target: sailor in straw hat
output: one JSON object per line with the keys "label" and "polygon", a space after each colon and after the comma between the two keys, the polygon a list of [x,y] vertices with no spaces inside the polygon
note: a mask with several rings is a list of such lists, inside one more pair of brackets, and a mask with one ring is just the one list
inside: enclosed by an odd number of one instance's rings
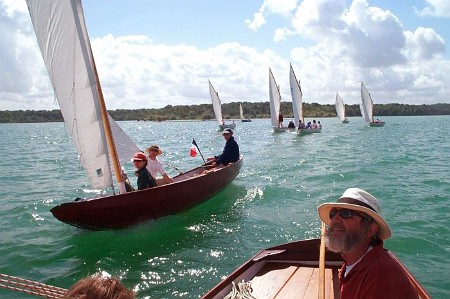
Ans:
{"label": "sailor in straw hat", "polygon": [[404,272],[401,265],[383,248],[383,241],[391,237],[391,229],[380,213],[381,208],[377,199],[366,191],[356,188],[348,188],[336,202],[323,204],[318,207],[318,213],[320,218],[328,227],[325,234],[325,245],[331,251],[340,253],[344,261],[340,274],[340,291],[341,299],[350,298],[418,298],[417,293]]}
{"label": "sailor in straw hat", "polygon": [[[160,149],[158,145],[153,145],[146,149],[146,151],[148,154],[148,162],[147,166],[146,166],[151,175],[156,179],[158,185],[168,184],[173,182],[173,179],[168,176],[164,168],[162,163],[156,158],[163,153],[161,149]],[[162,179],[157,179],[158,173],[162,176]]]}

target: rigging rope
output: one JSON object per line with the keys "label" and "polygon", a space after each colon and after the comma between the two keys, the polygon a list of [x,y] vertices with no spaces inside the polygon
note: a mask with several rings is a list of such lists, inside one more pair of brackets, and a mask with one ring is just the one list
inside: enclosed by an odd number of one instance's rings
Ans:
{"label": "rigging rope", "polygon": [[44,284],[37,282],[3,274],[0,273],[0,287],[11,290],[52,299],[58,298],[62,298],[67,291],[67,289],[57,287]]}

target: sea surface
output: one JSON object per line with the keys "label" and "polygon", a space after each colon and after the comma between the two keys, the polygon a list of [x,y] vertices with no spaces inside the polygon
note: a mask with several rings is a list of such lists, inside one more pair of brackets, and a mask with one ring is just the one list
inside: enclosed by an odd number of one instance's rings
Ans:
{"label": "sea surface", "polygon": [[[320,225],[317,212],[318,204],[336,200],[347,187],[359,187],[370,192],[381,201],[383,215],[392,228],[393,235],[384,246],[394,252],[434,298],[450,298],[450,116],[429,116],[424,117],[384,117],[385,127],[371,129],[359,118],[350,118],[350,124],[342,124],[335,118],[320,119],[323,125],[322,133],[299,137],[292,133],[272,133],[269,119],[256,119],[249,123],[237,122],[235,137],[244,156],[244,163],[240,174],[227,188],[207,202],[188,211],[130,228],[116,231],[88,231],[79,229],[58,221],[49,211],[53,206],[81,197],[97,196],[97,191],[91,189],[63,123],[0,124],[0,273],[67,288],[82,277],[98,272],[119,277],[126,286],[135,290],[138,298],[198,298],[229,273],[262,249],[278,244],[300,239],[320,237]],[[215,122],[142,122],[118,122],[124,131],[142,148],[158,143],[164,152],[160,158],[170,176],[202,163],[201,156],[189,157],[192,138],[196,140],[205,159],[222,151],[225,142]],[[37,298],[26,294],[0,289],[0,298]],[[133,167],[130,163],[124,166],[130,175]]]}

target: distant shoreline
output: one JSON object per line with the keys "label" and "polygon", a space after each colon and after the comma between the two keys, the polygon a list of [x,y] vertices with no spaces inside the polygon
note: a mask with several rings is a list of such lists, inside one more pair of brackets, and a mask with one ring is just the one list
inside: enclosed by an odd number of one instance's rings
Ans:
{"label": "distant shoreline", "polygon": [[[211,104],[202,104],[198,105],[185,105],[175,106],[169,105],[163,108],[155,109],[126,109],[108,110],[109,114],[117,121],[205,121],[214,120],[214,113]],[[450,115],[450,104],[445,103],[441,103],[425,105],[411,105],[391,103],[392,104],[374,104],[374,115],[381,117],[388,116],[409,116],[442,115]],[[64,122],[60,109],[53,110],[28,110],[0,111],[0,123],[28,123],[51,122]],[[229,120],[240,121],[239,112],[239,105],[242,104],[245,118],[255,119],[262,118],[270,118],[270,108],[268,102],[261,102],[257,103],[249,102],[235,102],[231,103],[222,104],[222,112],[225,120]],[[305,118],[321,118],[336,117],[335,105],[328,104],[308,103],[304,103]],[[281,102],[281,112],[285,118],[293,118],[292,105],[290,102]],[[346,116],[349,117],[361,116],[358,103],[353,105],[346,105]]]}

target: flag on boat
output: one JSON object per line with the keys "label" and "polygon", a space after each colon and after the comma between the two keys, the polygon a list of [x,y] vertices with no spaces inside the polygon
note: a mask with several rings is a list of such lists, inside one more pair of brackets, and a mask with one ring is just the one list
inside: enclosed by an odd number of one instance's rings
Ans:
{"label": "flag on boat", "polygon": [[193,139],[190,151],[190,156],[192,157],[196,157],[198,153],[198,150],[197,145],[194,139]]}

